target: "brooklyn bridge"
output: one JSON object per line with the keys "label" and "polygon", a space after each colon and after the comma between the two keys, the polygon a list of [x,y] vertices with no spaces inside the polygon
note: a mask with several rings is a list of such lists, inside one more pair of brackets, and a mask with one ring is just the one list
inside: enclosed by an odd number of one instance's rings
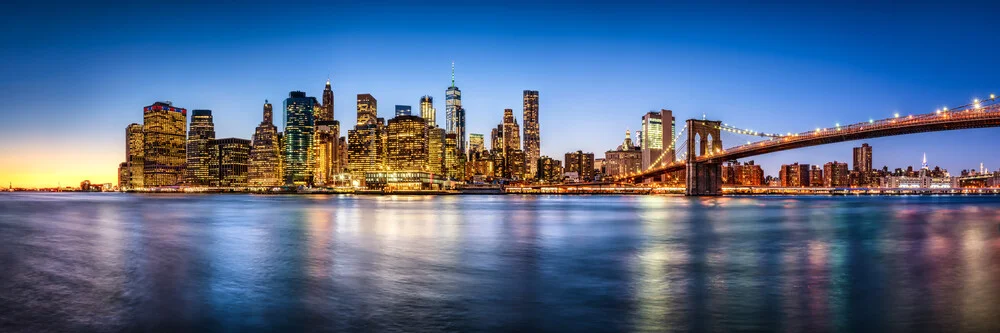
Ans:
{"label": "brooklyn bridge", "polygon": [[[926,114],[901,116],[897,113],[890,118],[824,128],[795,133],[765,133],[737,128],[717,120],[689,119],[670,145],[659,158],[646,169],[618,177],[615,181],[635,183],[660,179],[665,175],[678,175],[683,173],[686,196],[713,196],[722,194],[722,163],[753,156],[801,148],[857,140],[928,132],[993,127],[1000,127],[1000,106],[995,95],[991,95],[989,99],[981,100],[976,99],[972,103],[953,108],[942,108]],[[722,132],[758,138],[753,141],[723,149]]]}

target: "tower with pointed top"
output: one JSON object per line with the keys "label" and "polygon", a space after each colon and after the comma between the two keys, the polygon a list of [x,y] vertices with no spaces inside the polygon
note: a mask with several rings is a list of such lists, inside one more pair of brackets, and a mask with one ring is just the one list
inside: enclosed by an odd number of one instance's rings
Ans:
{"label": "tower with pointed top", "polygon": [[451,86],[446,89],[446,128],[447,132],[456,134],[456,146],[461,155],[464,155],[465,149],[465,111],[462,107],[461,98],[461,91],[455,84],[455,71],[454,62],[452,62],[452,69]]}
{"label": "tower with pointed top", "polygon": [[315,119],[317,121],[334,121],[334,95],[331,87],[331,83],[328,77],[322,96],[322,102],[320,112],[316,114]]}
{"label": "tower with pointed top", "polygon": [[248,184],[255,187],[274,186],[279,186],[283,184],[281,172],[281,160],[277,128],[273,123],[273,107],[266,99],[263,108],[263,119],[253,135],[249,157],[248,176]]}

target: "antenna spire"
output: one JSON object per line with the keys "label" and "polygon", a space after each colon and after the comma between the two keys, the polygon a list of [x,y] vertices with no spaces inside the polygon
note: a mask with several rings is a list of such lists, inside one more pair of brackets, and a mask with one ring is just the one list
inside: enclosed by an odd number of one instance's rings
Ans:
{"label": "antenna spire", "polygon": [[455,64],[453,60],[451,63],[452,67],[451,80],[451,86],[454,87],[455,87]]}

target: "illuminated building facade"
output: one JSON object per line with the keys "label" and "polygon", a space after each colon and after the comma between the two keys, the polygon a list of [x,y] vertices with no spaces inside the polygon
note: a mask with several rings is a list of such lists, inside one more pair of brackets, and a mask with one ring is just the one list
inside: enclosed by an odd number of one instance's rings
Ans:
{"label": "illuminated building facade", "polygon": [[564,172],[561,161],[553,159],[547,156],[541,156],[537,162],[537,168],[538,172],[535,178],[539,181],[557,183],[562,181]]}
{"label": "illuminated building facade", "polygon": [[389,171],[427,171],[428,161],[428,144],[426,123],[422,117],[403,115],[389,120],[387,126],[387,165]]}
{"label": "illuminated building facade", "polygon": [[263,120],[256,128],[255,132],[252,138],[252,144],[249,157],[248,178],[248,184],[251,186],[279,186],[284,183],[281,168],[281,151],[277,128],[273,123],[273,109],[271,104],[265,101],[263,108]]}
{"label": "illuminated building facade", "polygon": [[286,185],[311,185],[313,176],[315,123],[314,112],[318,102],[315,98],[306,96],[305,92],[297,91],[292,91],[284,101],[285,119],[284,140],[283,177]]}
{"label": "illuminated building facade", "polygon": [[864,173],[870,172],[873,169],[872,164],[872,147],[866,143],[865,143],[858,147],[853,147],[853,169],[851,170],[858,171]]}
{"label": "illuminated building facade", "polygon": [[649,112],[642,117],[642,131],[644,134],[640,140],[640,147],[642,151],[642,163],[641,168],[644,170],[649,168],[660,157],[663,152],[663,126],[660,112]]}
{"label": "illuminated building facade", "polygon": [[426,95],[420,98],[420,116],[426,120],[428,127],[437,127],[436,118],[436,110],[433,106],[433,97]]}
{"label": "illuminated building facade", "polygon": [[357,94],[357,126],[373,124],[377,121],[377,100],[370,94]]}
{"label": "illuminated building facade", "polygon": [[144,187],[143,176],[144,155],[145,153],[143,125],[132,123],[126,129],[126,148],[127,180],[125,184],[119,186],[125,189],[137,189]]}
{"label": "illuminated building facade", "polygon": [[803,164],[795,163],[788,165],[782,165],[779,173],[780,183],[782,187],[808,187],[810,182],[810,164]]}
{"label": "illuminated building facade", "polygon": [[634,145],[631,138],[630,132],[627,129],[625,140],[614,150],[607,151],[605,154],[604,169],[604,176],[615,177],[641,171],[642,163],[642,149]]}
{"label": "illuminated building facade", "polygon": [[456,134],[456,145],[459,152],[465,153],[465,134],[464,111],[462,108],[461,93],[460,89],[455,86],[455,78],[454,63],[452,63],[452,69],[451,86],[447,88],[445,93],[446,105],[446,127],[447,133],[452,133]]}
{"label": "illuminated building facade", "polygon": [[337,156],[338,162],[336,166],[337,170],[336,174],[345,173],[347,169],[347,155],[348,157],[347,150],[348,152],[347,137],[341,136],[338,141],[338,152]]}
{"label": "illuminated building facade", "polygon": [[173,186],[178,185],[183,181],[186,158],[186,139],[187,109],[175,107],[169,102],[157,102],[149,106],[144,107],[144,119],[143,130],[144,136],[143,187]]}
{"label": "illuminated building facade", "polygon": [[504,150],[507,151],[521,149],[520,128],[515,117],[514,117],[512,109],[504,109],[504,116],[502,125],[503,145]]}
{"label": "illuminated building facade", "polygon": [[313,183],[318,186],[323,186],[333,181],[333,175],[340,173],[338,168],[339,160],[338,154],[340,150],[338,146],[339,142],[339,134],[340,130],[338,121],[330,120],[317,120],[315,124],[316,135],[314,143],[314,155],[315,159],[313,175]]}
{"label": "illuminated building facade", "polygon": [[411,114],[411,106],[407,105],[395,105],[395,117],[404,116],[410,116]]}
{"label": "illuminated building facade", "polygon": [[481,176],[485,178],[494,177],[494,170],[492,156],[488,150],[471,150],[470,148],[469,158],[466,165],[466,177]]}
{"label": "illuminated building facade", "polygon": [[824,164],[823,173],[825,177],[824,184],[825,187],[849,187],[849,171],[847,163],[834,161]]}
{"label": "illuminated building facade", "polygon": [[526,164],[528,167],[527,176],[533,178],[537,175],[538,169],[538,165],[537,161],[540,156],[540,140],[538,91],[530,90],[523,90],[523,124],[524,122],[523,137],[524,149],[526,157]]}
{"label": "illuminated building facade", "polygon": [[521,180],[529,179],[530,178],[527,174],[528,170],[526,163],[526,155],[524,151],[520,149],[513,150],[509,150],[505,152],[507,161],[506,170],[505,168],[506,173],[505,177],[510,179]]}
{"label": "illuminated building facade", "polygon": [[186,178],[186,184],[193,186],[211,186],[215,179],[209,174],[209,165],[212,158],[209,149],[209,142],[215,139],[215,133],[213,119],[211,110],[192,110],[192,114],[187,137],[186,155],[187,153]]}
{"label": "illuminated building facade", "polygon": [[445,136],[446,134],[444,128],[433,127],[427,128],[428,152],[427,172],[437,175],[445,175]]}
{"label": "illuminated building facade", "polygon": [[565,155],[565,161],[564,172],[567,173],[576,172],[580,180],[587,181],[593,180],[595,161],[593,153],[585,153],[581,151],[567,153]]}
{"label": "illuminated building facade", "polygon": [[809,187],[820,187],[824,186],[825,182],[824,171],[823,169],[816,165],[812,165],[809,172]]}
{"label": "illuminated building facade", "polygon": [[248,175],[250,162],[249,158],[251,149],[251,140],[235,138],[225,138],[223,139],[215,139],[209,141],[209,149],[210,153],[209,166],[210,173],[214,180],[211,185],[225,187],[244,187],[248,186]]}
{"label": "illuminated building facade", "polygon": [[469,145],[468,150],[470,155],[475,152],[481,152],[486,150],[485,145],[484,138],[484,134],[471,133],[473,134],[469,134]]}
{"label": "illuminated building facade", "polygon": [[450,189],[454,187],[455,183],[443,178],[426,172],[412,171],[379,171],[365,173],[365,182],[369,190],[381,190],[387,193],[395,191],[434,190]]}
{"label": "illuminated building facade", "polygon": [[444,146],[444,172],[450,179],[464,179],[464,169],[458,148],[458,138],[456,133],[448,133],[445,135]]}
{"label": "illuminated building facade", "polygon": [[128,162],[123,162],[119,164],[118,173],[118,188],[123,190],[127,186],[129,179]]}
{"label": "illuminated building facade", "polygon": [[378,117],[373,122],[378,122],[365,125],[358,125],[352,130],[348,130],[348,150],[347,152],[348,170],[353,180],[364,181],[366,172],[385,171],[384,126],[381,125]]}
{"label": "illuminated building facade", "polygon": [[764,172],[760,165],[756,165],[752,160],[743,164],[737,163],[731,163],[723,166],[722,171],[723,184],[727,185],[746,186],[761,186],[765,184],[764,179]]}

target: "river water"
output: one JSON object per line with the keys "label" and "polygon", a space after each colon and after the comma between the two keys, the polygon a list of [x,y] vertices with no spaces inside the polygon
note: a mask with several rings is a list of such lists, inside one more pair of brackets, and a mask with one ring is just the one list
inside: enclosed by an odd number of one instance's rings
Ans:
{"label": "river water", "polygon": [[661,196],[413,196],[178,195],[2,193],[0,201],[0,331],[400,331],[543,331],[566,332],[633,331],[870,331],[1000,332],[1000,197],[749,197],[693,198]]}

